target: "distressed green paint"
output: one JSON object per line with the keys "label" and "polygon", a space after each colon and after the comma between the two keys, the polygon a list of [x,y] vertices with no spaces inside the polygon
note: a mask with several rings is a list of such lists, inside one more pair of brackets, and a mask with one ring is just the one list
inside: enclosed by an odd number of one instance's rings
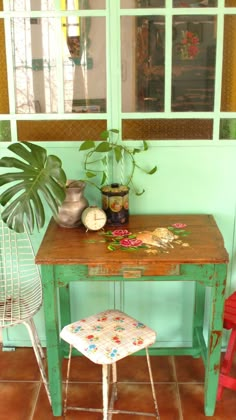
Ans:
{"label": "distressed green paint", "polygon": [[43,294],[45,318],[45,325],[47,349],[47,358],[51,368],[48,372],[50,392],[52,401],[52,409],[55,416],[61,415],[62,405],[62,388],[61,365],[62,356],[59,341],[58,309],[57,296],[54,292],[54,287],[53,280],[54,276],[53,271],[54,271],[53,266],[42,266],[43,286]]}
{"label": "distressed green paint", "polygon": [[[141,280],[152,280],[156,282],[188,281],[186,282],[196,281],[193,327],[193,338],[191,347],[185,347],[155,348],[155,344],[151,350],[151,354],[160,355],[191,355],[195,357],[202,356],[205,364],[205,415],[210,416],[214,414],[217,386],[217,381],[219,373],[219,364],[221,347],[222,331],[222,318],[220,315],[223,310],[225,288],[226,272],[226,264],[190,265],[180,265],[180,276],[163,276],[145,277]],[[51,266],[43,265],[42,270],[47,346],[48,357],[50,366],[49,373],[50,388],[53,400],[53,411],[54,415],[60,415],[61,405],[61,351],[66,352],[67,350],[65,346],[60,349],[59,343],[57,319],[58,308],[56,296],[57,296],[56,290],[59,286],[60,308],[61,316],[61,328],[70,322],[70,311],[69,290],[68,285],[69,281],[85,281],[84,275],[87,275],[87,270],[85,266]],[[209,307],[212,308],[209,321],[208,342],[206,347],[204,336],[204,320],[205,286],[210,286],[210,296]],[[110,276],[105,280],[126,283],[122,277],[114,277]],[[98,277],[92,277],[89,281],[94,282],[98,280]],[[54,275],[56,288],[53,287]],[[55,327],[57,332],[52,332]],[[82,303],[82,297],[79,301]]]}
{"label": "distressed green paint", "polygon": [[205,364],[206,358],[205,356],[206,352],[206,348],[205,341],[203,338],[204,313],[205,297],[205,287],[202,283],[196,282],[195,289],[195,302],[194,306],[193,329],[193,347],[199,347],[200,352],[202,358]]}
{"label": "distressed green paint", "polygon": [[219,373],[220,365],[219,366],[221,348],[223,320],[220,315],[223,311],[226,275],[226,268],[223,264],[217,267],[217,271],[215,274],[217,284],[217,288],[211,287],[210,300],[209,304],[212,309],[209,320],[208,343],[208,347],[210,348],[210,352],[208,355],[205,367],[205,414],[209,416],[213,415],[215,406],[216,396],[218,384]]}

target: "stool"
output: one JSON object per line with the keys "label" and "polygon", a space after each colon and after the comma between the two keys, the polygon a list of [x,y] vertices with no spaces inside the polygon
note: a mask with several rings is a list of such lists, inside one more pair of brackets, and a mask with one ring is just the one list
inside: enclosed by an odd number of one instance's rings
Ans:
{"label": "stool", "polygon": [[[67,410],[90,411],[103,413],[103,420],[111,419],[113,414],[123,413],[128,414],[136,414],[150,416],[160,419],[155,392],[148,348],[156,339],[156,332],[135,319],[120,311],[116,310],[107,310],[68,325],[63,328],[60,335],[63,340],[70,344],[70,348],[65,389],[64,416]],[[114,403],[117,398],[117,381],[116,362],[121,359],[138,351],[145,348],[146,354],[151,386],[152,394],[154,402],[155,414],[116,410],[114,407]],[[68,407],[67,403],[68,387],[70,371],[72,349],[73,347],[93,362],[102,365],[103,409],[75,407]],[[112,384],[110,402],[109,401],[109,381],[110,365],[112,368]]]}
{"label": "stool", "polygon": [[229,375],[231,367],[233,362],[233,358],[236,350],[236,291],[232,295],[227,298],[225,302],[224,315],[224,329],[232,329],[229,340],[227,348],[222,364],[219,379],[219,383],[217,395],[218,402],[222,397],[223,389],[225,388],[229,388],[236,391],[236,378],[234,378]]}

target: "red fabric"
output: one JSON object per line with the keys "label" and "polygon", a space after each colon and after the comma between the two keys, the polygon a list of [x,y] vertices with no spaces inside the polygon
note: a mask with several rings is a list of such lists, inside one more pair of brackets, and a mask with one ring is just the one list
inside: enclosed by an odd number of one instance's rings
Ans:
{"label": "red fabric", "polygon": [[225,302],[224,315],[224,329],[232,329],[228,343],[227,349],[221,367],[217,397],[218,402],[222,397],[223,389],[228,388],[236,391],[236,378],[230,377],[230,372],[233,361],[234,356],[236,349],[236,292],[235,292],[227,298]]}

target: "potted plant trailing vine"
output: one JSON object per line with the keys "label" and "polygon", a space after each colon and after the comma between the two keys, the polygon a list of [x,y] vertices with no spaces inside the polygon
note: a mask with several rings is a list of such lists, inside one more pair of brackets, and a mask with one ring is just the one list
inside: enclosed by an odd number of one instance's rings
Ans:
{"label": "potted plant trailing vine", "polygon": [[[0,175],[0,185],[1,191],[0,195],[1,215],[2,220],[12,229],[18,232],[23,232],[25,223],[31,233],[36,227],[39,231],[45,224],[45,201],[51,210],[56,220],[60,208],[65,199],[68,182],[61,160],[57,156],[48,154],[46,149],[33,143],[28,142],[12,143],[7,149],[16,156],[5,156],[0,159],[0,168],[12,168],[13,172],[5,172]],[[79,151],[85,152],[84,163],[85,179],[80,181],[85,181],[101,190],[107,181],[107,168],[109,157],[114,157],[118,164],[124,159],[129,160],[131,169],[126,181],[126,185],[134,190],[135,194],[140,195],[144,193],[144,190],[137,190],[133,181],[134,173],[137,168],[147,174],[154,174],[157,170],[156,166],[148,171],[140,166],[135,159],[135,154],[148,150],[147,142],[143,141],[143,145],[142,149],[128,147],[119,143],[118,140],[119,131],[115,129],[111,129],[101,133],[101,142],[95,142],[87,140],[82,142]]]}
{"label": "potted plant trailing vine", "polygon": [[[113,164],[113,159],[115,159],[116,164],[120,164],[123,160],[130,168],[130,171],[126,175],[124,182],[126,186],[133,190],[136,195],[141,195],[146,191],[143,189],[138,189],[134,182],[135,171],[139,170],[145,174],[150,175],[154,174],[157,170],[157,165],[148,170],[138,164],[135,158],[135,155],[148,150],[148,144],[146,141],[142,141],[142,148],[131,148],[119,142],[119,130],[116,129],[104,130],[100,135],[101,142],[95,142],[91,140],[85,140],[80,146],[79,151],[86,151],[84,162],[84,170],[87,182],[100,189],[108,182],[109,162],[109,156]],[[121,169],[119,168],[115,171],[117,177],[121,177],[120,175]],[[112,183],[120,183],[119,179],[112,179]]]}
{"label": "potted plant trailing vine", "polygon": [[[153,175],[157,169],[156,165],[151,169],[147,170],[137,162],[135,155],[148,150],[148,144],[144,140],[141,148],[131,148],[119,141],[119,130],[115,129],[110,129],[102,132],[100,136],[101,142],[96,142],[87,140],[82,143],[79,150],[86,152],[84,162],[84,169],[87,181],[99,189],[102,194],[102,207],[106,214],[108,224],[122,225],[128,221],[129,215],[129,190],[131,189],[137,195],[142,195],[146,190],[137,188],[134,182],[135,171],[138,170],[146,174]],[[106,185],[110,178],[112,173],[111,185]],[[122,186],[122,179],[124,184]]]}

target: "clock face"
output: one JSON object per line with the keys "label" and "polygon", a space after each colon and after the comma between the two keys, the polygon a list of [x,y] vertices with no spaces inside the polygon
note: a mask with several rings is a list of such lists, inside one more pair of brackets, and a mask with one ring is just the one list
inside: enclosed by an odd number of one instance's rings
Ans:
{"label": "clock face", "polygon": [[87,229],[90,230],[96,231],[102,229],[106,223],[107,219],[106,214],[103,210],[98,207],[91,207],[93,206],[86,208],[83,212],[81,218],[82,222]]}

